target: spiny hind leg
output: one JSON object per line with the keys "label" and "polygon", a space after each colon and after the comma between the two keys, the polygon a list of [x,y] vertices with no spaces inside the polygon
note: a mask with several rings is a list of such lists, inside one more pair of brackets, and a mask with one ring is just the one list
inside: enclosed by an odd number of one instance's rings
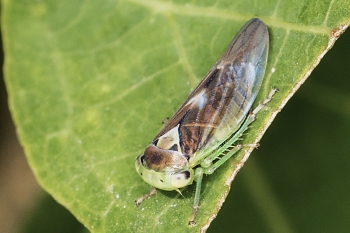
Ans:
{"label": "spiny hind leg", "polygon": [[[201,164],[202,167],[204,167],[204,174],[211,174],[218,168],[222,165],[231,157],[243,147],[252,147],[257,148],[259,145],[259,143],[247,144],[236,144],[235,146],[236,141],[240,139],[244,132],[248,129],[250,124],[255,121],[257,113],[271,101],[274,95],[278,90],[277,88],[273,88],[270,92],[265,100],[261,103],[249,114],[244,122],[238,131],[223,145],[221,149],[225,148],[224,156],[220,158],[217,156],[223,152],[218,153],[214,153],[206,158]],[[213,162],[218,159],[215,163]]]}

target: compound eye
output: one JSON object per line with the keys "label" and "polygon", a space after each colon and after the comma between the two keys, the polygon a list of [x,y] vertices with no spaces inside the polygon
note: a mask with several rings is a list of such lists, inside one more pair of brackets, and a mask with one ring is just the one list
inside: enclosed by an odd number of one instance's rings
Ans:
{"label": "compound eye", "polygon": [[139,159],[140,163],[143,165],[145,165],[145,156],[143,155],[141,155]]}
{"label": "compound eye", "polygon": [[171,177],[171,183],[173,187],[177,188],[181,188],[186,186],[190,184],[192,180],[191,174],[188,170],[184,170],[184,171],[177,172],[172,174]]}

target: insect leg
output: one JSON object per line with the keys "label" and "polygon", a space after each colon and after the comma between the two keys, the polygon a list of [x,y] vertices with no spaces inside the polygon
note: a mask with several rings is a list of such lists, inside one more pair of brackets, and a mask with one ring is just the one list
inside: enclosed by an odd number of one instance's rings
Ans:
{"label": "insect leg", "polygon": [[193,211],[190,218],[189,225],[193,225],[192,226],[196,225],[195,221],[194,221],[196,213],[197,213],[199,205],[200,194],[202,182],[203,174],[203,169],[200,167],[195,170],[195,174],[196,188],[194,200],[193,207]]}
{"label": "insect leg", "polygon": [[250,115],[253,115],[251,114],[255,115],[265,106],[271,101],[275,93],[279,91],[277,88],[273,88],[270,92],[267,98],[254,109]]}
{"label": "insect leg", "polygon": [[267,103],[271,101],[273,96],[278,90],[274,87],[270,92],[267,98],[261,103],[249,114],[244,122],[237,132],[220,148],[219,153],[216,152],[206,158],[201,164],[202,167],[204,167],[204,174],[211,174],[219,167],[223,164],[238,151],[242,148],[242,147],[247,146],[257,147],[259,145],[255,144],[239,145],[235,145],[232,150],[231,150],[227,153],[221,158],[213,164],[212,164],[215,159],[217,159],[220,154],[225,150],[236,142],[248,128],[249,125],[256,119],[256,115]]}
{"label": "insect leg", "polygon": [[146,199],[152,196],[153,194],[154,196],[157,192],[155,187],[151,186],[151,189],[149,193],[144,195],[143,195],[135,200],[135,203],[137,207]]}

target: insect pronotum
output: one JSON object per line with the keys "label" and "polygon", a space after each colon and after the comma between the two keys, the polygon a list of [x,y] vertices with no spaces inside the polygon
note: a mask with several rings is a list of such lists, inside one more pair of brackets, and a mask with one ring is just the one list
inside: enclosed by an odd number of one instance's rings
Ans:
{"label": "insect pronotum", "polygon": [[233,145],[253,121],[257,112],[271,100],[277,89],[272,89],[267,99],[249,114],[248,114],[261,86],[265,72],[268,54],[269,39],[267,27],[260,19],[254,18],[245,24],[229,45],[224,53],[171,119],[154,139],[152,143],[146,147],[144,153],[137,158],[135,164],[136,170],[143,180],[152,186],[151,192],[135,200],[137,206],[146,198],[156,193],[155,188],[166,190],[175,190],[181,193],[179,189],[189,185],[196,181],[196,189],[193,206],[193,211],[189,223],[193,226],[196,213],[198,209],[203,174],[211,174],[237,152],[243,145]]}

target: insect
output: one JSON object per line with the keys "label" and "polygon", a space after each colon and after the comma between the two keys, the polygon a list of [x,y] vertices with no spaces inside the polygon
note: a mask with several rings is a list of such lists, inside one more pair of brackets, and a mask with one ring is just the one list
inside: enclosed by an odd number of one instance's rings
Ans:
{"label": "insect", "polygon": [[191,185],[195,180],[196,186],[192,215],[188,224],[195,224],[194,220],[199,206],[200,194],[203,175],[211,174],[239,150],[243,145],[234,145],[255,118],[256,113],[271,100],[277,89],[273,89],[266,100],[249,114],[248,114],[261,86],[265,72],[268,54],[269,37],[266,25],[260,19],[254,18],[247,22],[229,45],[224,53],[171,119],[154,139],[152,143],[146,147],[144,154],[137,157],[135,164],[136,170],[143,180],[152,186],[151,192],[135,200],[137,206],[145,199],[156,193],[155,188],[166,190],[175,190],[181,194],[179,189]]}

